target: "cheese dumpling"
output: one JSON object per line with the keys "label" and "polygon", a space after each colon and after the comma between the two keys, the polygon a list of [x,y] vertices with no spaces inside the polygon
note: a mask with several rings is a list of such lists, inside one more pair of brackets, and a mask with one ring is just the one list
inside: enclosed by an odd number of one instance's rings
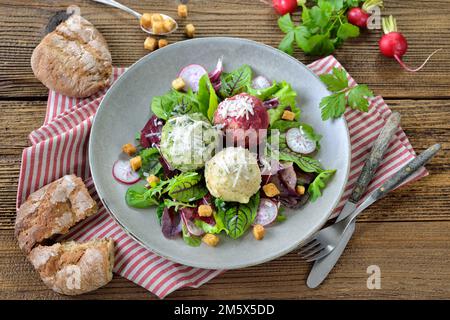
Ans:
{"label": "cheese dumpling", "polygon": [[225,201],[231,201],[243,203],[248,203],[251,197],[259,190],[261,182],[261,174],[256,155],[241,147],[228,147],[219,152],[206,163],[205,170],[205,178],[208,189],[212,195]]}
{"label": "cheese dumpling", "polygon": [[162,130],[160,147],[162,154],[172,168],[182,171],[190,171],[199,169],[204,167],[205,163],[212,157],[219,142],[220,135],[218,130],[214,128],[202,114],[194,113],[195,114],[182,115],[171,118],[167,121]]}

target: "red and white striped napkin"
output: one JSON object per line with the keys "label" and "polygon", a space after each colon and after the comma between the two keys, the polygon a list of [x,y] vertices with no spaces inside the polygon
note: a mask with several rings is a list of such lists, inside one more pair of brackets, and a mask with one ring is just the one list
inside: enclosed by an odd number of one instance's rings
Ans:
{"label": "red and white striped napkin", "polygon": [[[178,264],[157,255],[140,245],[124,232],[102,205],[96,193],[95,188],[90,177],[88,155],[88,140],[93,118],[105,92],[100,92],[93,96],[85,99],[73,99],[50,90],[44,125],[28,135],[32,145],[23,151],[17,197],[17,207],[34,191],[66,174],[74,173],[84,179],[91,194],[98,203],[99,212],[76,226],[63,238],[81,240],[109,237],[114,238],[116,245],[116,259],[114,272],[145,288],[161,298],[182,287],[198,287],[225,271],[194,268]],[[342,208],[350,193],[373,143],[391,112],[381,97],[376,97],[371,100],[369,113],[363,113],[352,110],[346,111],[345,116],[349,127],[352,147],[352,161],[349,179],[339,206],[333,213],[332,217],[336,216]],[[399,129],[386,154],[385,158],[369,188],[370,193],[403,165],[413,158],[415,154],[404,132]],[[342,65],[333,57],[329,56],[309,65],[310,70],[319,75],[330,72],[333,67]],[[114,81],[124,72],[125,68],[114,68]],[[428,174],[424,168],[410,179],[417,179]],[[350,84],[355,85],[355,81],[349,76]]]}

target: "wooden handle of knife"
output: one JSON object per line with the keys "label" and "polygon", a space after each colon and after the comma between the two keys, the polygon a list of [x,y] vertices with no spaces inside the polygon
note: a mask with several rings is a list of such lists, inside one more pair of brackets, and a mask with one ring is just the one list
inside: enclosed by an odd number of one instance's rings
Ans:
{"label": "wooden handle of knife", "polygon": [[384,184],[373,193],[372,197],[376,200],[380,199],[393,189],[397,187],[404,182],[413,174],[419,169],[427,163],[441,148],[440,144],[435,144],[423,152],[404,166],[384,183]]}
{"label": "wooden handle of knife", "polygon": [[350,197],[350,201],[357,203],[362,197],[366,190],[368,185],[373,178],[378,167],[381,162],[388,147],[390,141],[392,137],[395,133],[400,123],[400,114],[397,112],[393,112],[387,120],[384,126],[376,140],[373,146],[369,157],[366,161],[363,168],[361,173],[356,183],[352,193]]}

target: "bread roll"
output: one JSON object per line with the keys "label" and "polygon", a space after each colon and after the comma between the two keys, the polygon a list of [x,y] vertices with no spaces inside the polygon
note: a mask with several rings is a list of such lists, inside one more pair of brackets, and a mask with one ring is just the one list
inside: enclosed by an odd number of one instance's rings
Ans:
{"label": "bread roll", "polygon": [[62,243],[57,243],[51,246],[37,246],[29,253],[29,259],[46,285],[56,292],[67,295],[76,295],[88,292],[99,288],[107,284],[112,278],[112,271],[114,263],[114,243],[112,239],[103,239],[99,240],[93,240],[83,243],[70,242]]}
{"label": "bread roll", "polygon": [[80,221],[97,212],[97,206],[95,201],[91,197],[82,180],[74,175],[66,175],[31,194],[25,202],[20,207],[17,213],[15,228],[15,234],[18,239],[20,248],[28,254],[34,246],[54,237],[56,235],[64,234],[68,232],[70,228]]}
{"label": "bread roll", "polygon": [[31,59],[31,65],[36,78],[49,88],[67,96],[80,98],[87,97],[106,87],[109,83],[112,72],[112,62],[110,53],[106,41],[100,33],[89,21],[78,15],[73,14],[64,22],[57,26],[54,31],[46,35],[39,45],[34,49]]}

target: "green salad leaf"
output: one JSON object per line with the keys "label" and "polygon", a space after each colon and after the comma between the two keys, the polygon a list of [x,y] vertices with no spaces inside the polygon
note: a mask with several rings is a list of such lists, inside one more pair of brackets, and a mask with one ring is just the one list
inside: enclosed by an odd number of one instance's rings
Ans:
{"label": "green salad leaf", "polygon": [[235,70],[229,73],[225,73],[225,72],[221,74],[221,87],[219,91],[221,97],[224,99],[246,91],[251,84],[252,78],[252,71],[249,65],[243,65]]}
{"label": "green salad leaf", "polygon": [[143,149],[139,152],[139,156],[140,156],[142,161],[142,165],[138,172],[141,178],[145,178],[144,173],[146,173],[150,175],[158,175],[162,168],[162,166],[159,160],[160,156],[159,150],[156,148],[145,148],[147,149]]}
{"label": "green salad leaf", "polygon": [[127,189],[125,196],[126,203],[131,207],[143,209],[141,208],[148,208],[154,205],[158,205],[158,201],[152,197],[148,192],[148,190],[145,186],[137,184],[132,186]]}
{"label": "green salad leaf", "polygon": [[200,199],[205,196],[208,192],[203,180],[203,176],[196,172],[184,172],[168,180],[162,180],[155,186],[147,190],[147,196],[154,199],[163,197],[166,193],[171,199],[166,199],[171,206],[189,206],[185,203]]}
{"label": "green salad leaf", "polygon": [[295,113],[295,120],[298,121],[300,117],[300,112],[301,114],[300,108],[297,107],[296,100],[297,93],[292,89],[291,85],[284,81],[279,84],[279,89],[269,98],[277,98],[280,104],[275,108],[269,109],[268,112],[269,116],[269,120],[271,127],[275,121],[280,120],[286,108],[290,107],[291,111]]}
{"label": "green salad leaf", "polygon": [[198,205],[190,204],[185,202],[181,202],[173,200],[166,198],[163,203],[165,208],[166,207],[169,208],[174,207],[175,211],[178,211],[180,207],[187,207],[196,208],[197,206]]}
{"label": "green salad leaf", "polygon": [[240,203],[236,202],[225,202],[220,199],[216,199],[215,203],[218,210],[218,215],[223,222],[225,227],[228,231],[228,235],[234,239],[240,238],[251,225],[256,217],[257,211],[259,205],[260,199],[259,192],[250,198],[249,203],[245,204]]}
{"label": "green salad leaf", "polygon": [[300,125],[300,123],[296,121],[292,121],[284,120],[281,119],[279,120],[274,121],[270,128],[274,130],[279,130],[282,134],[291,128],[298,128]]}
{"label": "green salad leaf", "polygon": [[197,236],[191,235],[188,231],[185,225],[183,223],[182,228],[182,237],[185,243],[189,245],[189,246],[196,247],[200,246],[201,242],[201,238]]}
{"label": "green salad leaf", "polygon": [[309,195],[310,193],[310,201],[315,202],[322,194],[321,190],[324,189],[327,183],[335,173],[337,171],[335,170],[324,170],[317,175],[313,182],[309,185],[308,190]]}
{"label": "green salad leaf", "polygon": [[282,87],[283,86],[275,81],[273,81],[272,85],[269,87],[262,89],[254,89],[253,87],[249,86],[246,91],[251,95],[254,96],[263,101],[267,100],[274,97],[274,94],[279,91]]}
{"label": "green salad leaf", "polygon": [[151,108],[152,112],[159,118],[166,120],[175,115],[195,113],[200,111],[200,107],[197,95],[193,93],[191,89],[186,93],[177,91],[173,89],[166,94],[162,96],[157,96],[152,99]]}
{"label": "green salad leaf", "polygon": [[283,106],[287,107],[288,106],[292,108],[292,112],[296,113],[296,117],[297,121],[300,114],[300,109],[296,107],[296,103],[297,91],[293,90],[291,85],[285,81],[280,82],[280,89],[276,92],[273,95],[274,98],[278,98],[279,102],[280,105]]}
{"label": "green salad leaf", "polygon": [[171,179],[172,180],[166,188],[166,191],[171,198],[178,201],[185,202],[189,202],[197,200],[203,198],[208,192],[206,186],[202,183],[202,175],[196,172],[188,172],[188,174],[181,174]]}
{"label": "green salad leaf", "polygon": [[283,161],[287,161],[295,163],[302,171],[310,173],[317,173],[323,171],[322,166],[319,160],[314,159],[310,157],[301,155],[299,154],[295,154],[292,152],[289,153],[280,151],[279,155],[279,159]]}
{"label": "green salad leaf", "polygon": [[194,222],[196,226],[200,228],[206,233],[208,233],[217,234],[223,231],[225,231],[228,235],[228,231],[225,226],[223,221],[215,211],[214,214],[214,218],[216,223],[215,225],[211,225],[203,220],[197,219]]}
{"label": "green salad leaf", "polygon": [[207,115],[207,111],[209,107],[210,94],[209,89],[208,82],[210,82],[207,73],[200,78],[199,83],[199,87],[197,93],[197,97],[199,104],[199,110],[202,114],[206,116]]}
{"label": "green salad leaf", "polygon": [[213,117],[219,103],[219,100],[207,73],[200,78],[199,85],[199,89],[197,93],[198,100],[199,102],[200,112],[204,115],[211,121],[213,120]]}
{"label": "green salad leaf", "polygon": [[288,218],[284,215],[279,213],[276,218],[275,221],[279,223],[284,221]]}
{"label": "green salad leaf", "polygon": [[312,141],[316,143],[316,147],[319,151],[320,149],[320,141],[322,137],[322,135],[316,133],[311,125],[305,123],[301,123],[300,126],[300,128],[307,138]]}
{"label": "green salad leaf", "polygon": [[165,203],[163,202],[162,202],[157,206],[156,213],[157,217],[160,225],[161,225],[161,221],[162,217],[165,207]]}

